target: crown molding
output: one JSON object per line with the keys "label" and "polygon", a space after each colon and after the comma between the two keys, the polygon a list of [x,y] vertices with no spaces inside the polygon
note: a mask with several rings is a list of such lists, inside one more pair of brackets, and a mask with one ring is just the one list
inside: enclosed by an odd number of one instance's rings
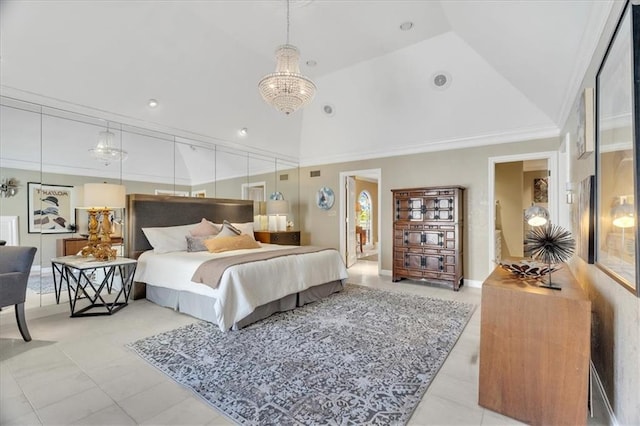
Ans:
{"label": "crown molding", "polygon": [[456,138],[422,143],[422,144],[375,151],[361,151],[335,155],[302,157],[300,161],[300,167],[314,166],[389,157],[468,148],[475,148],[484,146],[551,138],[560,137],[560,128],[553,126],[533,128],[461,138]]}

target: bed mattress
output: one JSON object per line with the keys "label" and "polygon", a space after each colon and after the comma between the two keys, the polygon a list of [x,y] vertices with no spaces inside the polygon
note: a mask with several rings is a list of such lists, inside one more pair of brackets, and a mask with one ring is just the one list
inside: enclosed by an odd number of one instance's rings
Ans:
{"label": "bed mattress", "polygon": [[[348,276],[344,263],[336,250],[327,250],[297,255],[277,257],[272,259],[230,266],[223,274],[218,288],[214,289],[206,285],[192,282],[191,278],[198,267],[203,263],[211,259],[236,255],[256,250],[238,250],[224,253],[193,252],[175,252],[158,254],[151,251],[144,252],[139,258],[134,280],[159,289],[148,289],[148,299],[185,312],[179,304],[198,305],[197,311],[208,317],[196,316],[214,322],[224,331],[228,330],[248,316],[260,306],[303,292],[312,287],[336,281],[342,282]],[[288,248],[288,246],[262,244],[261,250],[280,250]],[[208,302],[213,303],[213,311],[205,309]],[[205,304],[201,306],[197,296],[201,296]]]}

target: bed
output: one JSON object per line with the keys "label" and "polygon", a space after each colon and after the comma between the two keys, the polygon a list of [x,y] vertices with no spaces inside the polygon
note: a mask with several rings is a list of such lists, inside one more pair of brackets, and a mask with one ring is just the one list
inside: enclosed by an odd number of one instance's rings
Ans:
{"label": "bed", "polygon": [[[245,200],[217,199],[132,194],[127,196],[127,229],[125,245],[127,256],[138,260],[133,293],[135,299],[144,297],[155,303],[216,324],[223,331],[240,328],[278,312],[286,311],[323,298],[342,289],[347,275],[344,263],[336,250],[328,249],[293,255],[286,255],[293,247],[264,244],[257,250],[242,249],[220,253],[176,251],[156,253],[142,229],[165,227],[179,229],[185,225],[194,225],[204,218],[215,223],[229,222],[239,224],[253,223],[253,202]],[[192,282],[192,277],[201,265],[212,258],[223,259],[232,263],[234,256],[240,256],[251,252],[264,252],[266,257],[273,253],[278,257],[230,266],[221,274],[218,287]]]}

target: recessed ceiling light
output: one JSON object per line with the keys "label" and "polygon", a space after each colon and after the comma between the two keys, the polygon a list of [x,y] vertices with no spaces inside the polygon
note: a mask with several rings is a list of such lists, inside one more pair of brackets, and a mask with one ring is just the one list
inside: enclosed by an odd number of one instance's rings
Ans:
{"label": "recessed ceiling light", "polygon": [[313,60],[308,60],[307,62],[306,60],[306,65],[310,67],[315,67],[317,65],[317,61]]}
{"label": "recessed ceiling light", "polygon": [[244,127],[239,130],[240,135],[244,136],[248,134],[248,129],[245,127]]}
{"label": "recessed ceiling light", "polygon": [[330,104],[326,104],[322,106],[322,111],[328,116],[333,116],[335,113],[335,108]]}
{"label": "recessed ceiling light", "polygon": [[405,22],[400,25],[400,29],[403,31],[407,31],[413,28],[414,23],[410,21],[406,21],[408,22]]}
{"label": "recessed ceiling light", "polygon": [[443,90],[447,89],[450,85],[452,80],[450,73],[440,71],[435,73],[432,77],[432,81],[435,88],[439,90]]}
{"label": "recessed ceiling light", "polygon": [[148,105],[150,108],[154,108],[158,106],[159,104],[159,102],[155,99],[149,99],[148,104]]}

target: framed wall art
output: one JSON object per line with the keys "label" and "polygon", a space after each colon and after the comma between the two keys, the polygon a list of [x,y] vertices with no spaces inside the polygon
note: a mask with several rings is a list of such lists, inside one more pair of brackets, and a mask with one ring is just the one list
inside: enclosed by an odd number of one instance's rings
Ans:
{"label": "framed wall art", "polygon": [[533,195],[532,199],[534,203],[548,203],[548,178],[544,177],[545,178],[534,178],[533,187]]}
{"label": "framed wall art", "polygon": [[585,88],[580,99],[578,109],[578,121],[576,142],[577,154],[578,158],[587,158],[594,150],[595,141],[594,108],[594,88]]}
{"label": "framed wall art", "polygon": [[640,58],[640,6],[627,2],[597,74],[596,81],[596,173],[597,199],[596,265],[624,287],[636,295],[640,295],[638,282],[639,272],[638,252],[640,248],[637,221],[639,191],[638,184],[640,116],[640,63],[632,58]]}
{"label": "framed wall art", "polygon": [[577,254],[585,261],[590,264],[593,264],[595,260],[595,205],[594,201],[595,195],[595,176],[591,175],[584,179],[578,186],[577,203],[577,208],[575,209],[576,217],[574,222],[577,230],[575,233],[576,238]]}
{"label": "framed wall art", "polygon": [[52,185],[44,184],[33,182],[28,182],[28,233],[72,233],[73,231],[67,227],[75,220],[73,206],[75,199],[74,187],[70,186]]}

